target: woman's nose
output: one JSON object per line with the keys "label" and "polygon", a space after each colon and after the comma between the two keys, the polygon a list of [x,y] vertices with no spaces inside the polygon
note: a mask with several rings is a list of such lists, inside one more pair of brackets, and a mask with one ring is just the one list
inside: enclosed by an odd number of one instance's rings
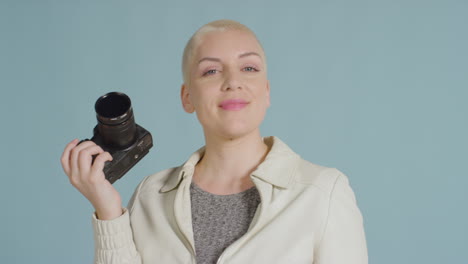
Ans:
{"label": "woman's nose", "polygon": [[225,81],[224,82],[222,88],[223,91],[229,90],[242,89],[242,84],[241,77],[239,74],[239,73],[232,71],[225,71],[224,74]]}

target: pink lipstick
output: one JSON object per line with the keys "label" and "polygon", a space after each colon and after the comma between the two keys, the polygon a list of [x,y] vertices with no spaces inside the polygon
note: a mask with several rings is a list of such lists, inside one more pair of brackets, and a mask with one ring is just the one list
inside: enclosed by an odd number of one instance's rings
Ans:
{"label": "pink lipstick", "polygon": [[222,102],[221,101],[220,107],[225,110],[234,111],[241,110],[249,103],[242,99],[229,99],[231,100],[226,100]]}

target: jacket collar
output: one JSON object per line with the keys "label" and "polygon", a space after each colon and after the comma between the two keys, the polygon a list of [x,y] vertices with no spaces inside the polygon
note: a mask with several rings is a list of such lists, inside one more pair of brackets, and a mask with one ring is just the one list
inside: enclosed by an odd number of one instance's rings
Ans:
{"label": "jacket collar", "polygon": [[[270,147],[270,150],[262,163],[253,171],[251,176],[258,178],[263,181],[281,188],[288,188],[291,184],[300,159],[300,156],[292,150],[282,141],[277,137],[271,136],[264,138],[264,142]],[[182,179],[193,176],[195,166],[202,157],[206,147],[201,147],[189,157],[189,158],[183,165],[178,167],[174,173],[170,176],[160,190],[160,192],[167,192],[177,188]]]}
{"label": "jacket collar", "polygon": [[264,138],[264,142],[270,147],[270,150],[262,163],[258,166],[256,170],[252,172],[252,176],[256,177],[266,182],[281,188],[288,188],[293,183],[295,174],[301,157],[297,154],[282,141],[277,137],[271,136]]}

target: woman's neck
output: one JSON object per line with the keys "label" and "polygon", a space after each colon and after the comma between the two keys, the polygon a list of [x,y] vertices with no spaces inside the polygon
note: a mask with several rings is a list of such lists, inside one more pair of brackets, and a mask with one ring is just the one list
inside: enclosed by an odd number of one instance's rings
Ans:
{"label": "woman's neck", "polygon": [[205,152],[201,160],[196,166],[193,180],[198,186],[206,191],[217,194],[230,194],[240,192],[246,190],[254,185],[249,176],[264,159],[269,150],[268,146],[264,143],[259,131],[257,131],[243,137],[234,139],[222,139],[210,137],[206,139]]}

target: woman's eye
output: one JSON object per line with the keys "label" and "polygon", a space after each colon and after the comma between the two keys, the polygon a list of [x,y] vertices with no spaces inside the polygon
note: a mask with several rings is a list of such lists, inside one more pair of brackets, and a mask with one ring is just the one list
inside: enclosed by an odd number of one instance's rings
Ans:
{"label": "woman's eye", "polygon": [[255,68],[250,66],[244,68],[245,71],[254,72],[259,71]]}
{"label": "woman's eye", "polygon": [[204,76],[214,74],[218,71],[216,69],[212,69],[207,71],[202,75]]}

